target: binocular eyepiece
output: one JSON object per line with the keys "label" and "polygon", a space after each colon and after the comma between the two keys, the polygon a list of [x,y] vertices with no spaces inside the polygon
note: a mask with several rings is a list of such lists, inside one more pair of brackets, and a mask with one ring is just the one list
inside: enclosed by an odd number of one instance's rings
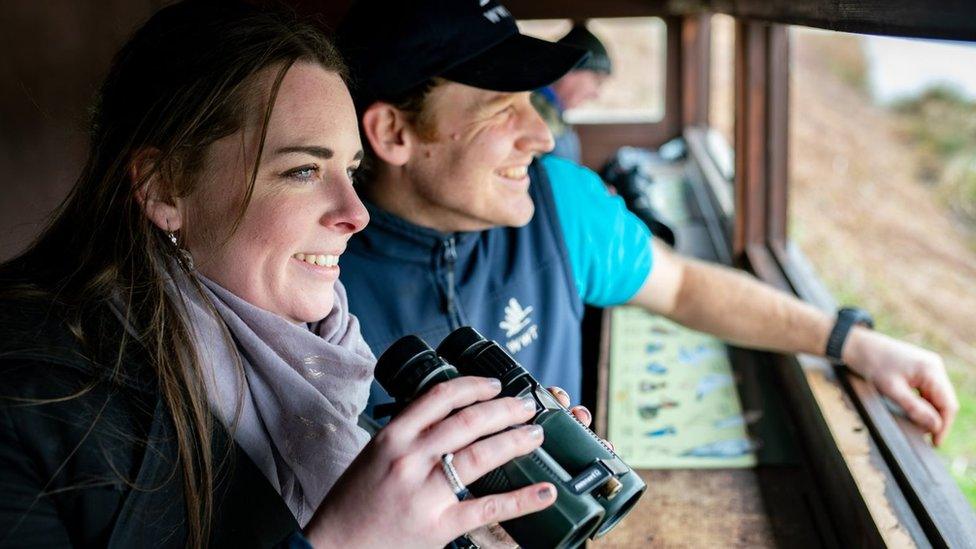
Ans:
{"label": "binocular eyepiece", "polygon": [[587,538],[596,539],[611,530],[636,503],[646,488],[644,481],[612,451],[605,443],[566,409],[496,342],[487,339],[470,327],[463,327],[448,335],[435,351],[417,336],[406,336],[393,343],[378,359],[374,376],[401,407],[414,400],[435,384],[464,375],[491,377],[501,380],[502,386],[500,397],[532,398],[536,403],[536,413],[529,423],[540,425],[546,434],[542,446],[490,472],[470,485],[471,492],[477,496],[510,491],[543,481],[553,483],[557,492],[556,503],[541,511],[502,523],[503,528],[524,548],[577,547]]}

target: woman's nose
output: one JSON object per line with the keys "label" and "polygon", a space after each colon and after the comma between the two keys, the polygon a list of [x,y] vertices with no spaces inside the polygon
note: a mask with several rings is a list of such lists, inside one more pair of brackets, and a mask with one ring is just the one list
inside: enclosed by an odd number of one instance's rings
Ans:
{"label": "woman's nose", "polygon": [[367,210],[357,194],[348,177],[344,177],[343,181],[337,184],[338,189],[334,189],[331,202],[331,206],[326,214],[322,218],[322,225],[342,233],[352,234],[361,231],[369,223],[369,215]]}

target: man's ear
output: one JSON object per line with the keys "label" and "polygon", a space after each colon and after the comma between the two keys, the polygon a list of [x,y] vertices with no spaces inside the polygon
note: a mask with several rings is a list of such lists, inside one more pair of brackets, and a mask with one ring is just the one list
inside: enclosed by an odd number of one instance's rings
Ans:
{"label": "man's ear", "polygon": [[172,196],[173,185],[168,181],[164,180],[163,170],[158,169],[156,165],[159,159],[159,150],[152,148],[146,148],[138,151],[132,155],[128,170],[135,197],[146,217],[161,229],[167,232],[174,232],[179,230],[182,226],[183,217],[179,199]]}
{"label": "man's ear", "polygon": [[365,135],[377,157],[387,163],[397,166],[404,166],[411,157],[414,144],[414,134],[410,132],[405,113],[389,104],[381,102],[375,102],[363,114],[362,121]]}

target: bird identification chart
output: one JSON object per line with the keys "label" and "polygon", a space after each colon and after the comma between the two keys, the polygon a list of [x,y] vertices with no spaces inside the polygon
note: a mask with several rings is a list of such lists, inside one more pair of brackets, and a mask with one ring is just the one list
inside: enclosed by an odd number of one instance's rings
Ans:
{"label": "bird identification chart", "polygon": [[677,468],[719,468],[750,467],[756,464],[754,443],[748,436],[747,425],[759,418],[743,413],[725,344],[713,337],[687,329],[662,317],[652,315],[636,307],[616,307],[611,311],[609,375],[608,437],[620,455],[634,468],[658,469]]}

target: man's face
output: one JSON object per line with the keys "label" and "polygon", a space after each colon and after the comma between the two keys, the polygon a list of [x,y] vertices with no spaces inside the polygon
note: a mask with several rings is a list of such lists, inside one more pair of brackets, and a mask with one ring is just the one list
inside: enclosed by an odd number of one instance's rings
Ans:
{"label": "man's face", "polygon": [[528,193],[529,182],[527,168],[534,156],[552,150],[553,144],[551,133],[530,103],[529,92],[513,93],[494,92],[449,82],[434,88],[426,99],[425,110],[430,128],[417,132],[417,142],[404,169],[421,211],[414,212],[414,222],[446,232],[482,230],[494,226],[521,226],[527,224],[534,212],[534,205]]}
{"label": "man's face", "polygon": [[607,77],[607,75],[590,70],[581,69],[569,72],[552,86],[564,109],[574,109],[589,101],[597,98],[601,88]]}

